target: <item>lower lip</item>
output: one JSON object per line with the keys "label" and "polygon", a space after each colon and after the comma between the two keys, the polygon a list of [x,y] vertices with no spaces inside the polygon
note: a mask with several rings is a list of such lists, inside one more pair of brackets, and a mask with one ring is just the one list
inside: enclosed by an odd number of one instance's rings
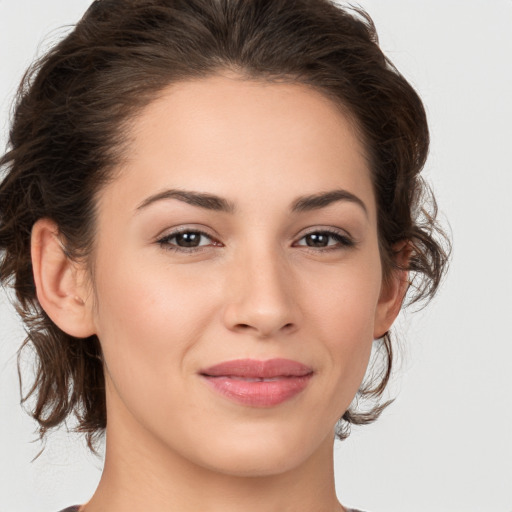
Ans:
{"label": "lower lip", "polygon": [[276,378],[276,380],[264,381],[251,381],[233,377],[216,377],[202,376],[216,392],[240,404],[257,407],[270,407],[278,405],[292,398],[304,390],[313,374],[309,374],[304,376]]}

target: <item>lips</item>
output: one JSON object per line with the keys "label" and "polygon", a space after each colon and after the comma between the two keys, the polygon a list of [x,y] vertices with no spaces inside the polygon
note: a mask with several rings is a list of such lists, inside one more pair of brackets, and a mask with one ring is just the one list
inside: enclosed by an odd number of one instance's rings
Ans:
{"label": "lips", "polygon": [[227,398],[240,404],[257,407],[271,407],[285,402],[295,396],[306,388],[313,374],[313,370],[309,367],[293,360],[283,359],[260,360],[246,359],[239,359],[221,363],[202,370],[200,374],[213,390]]}

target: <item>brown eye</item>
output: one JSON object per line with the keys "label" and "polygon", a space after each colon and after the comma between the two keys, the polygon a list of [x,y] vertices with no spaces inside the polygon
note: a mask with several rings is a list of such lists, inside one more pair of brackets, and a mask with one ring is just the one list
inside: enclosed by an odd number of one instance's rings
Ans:
{"label": "brown eye", "polygon": [[165,249],[171,249],[177,251],[181,251],[188,252],[197,249],[197,250],[211,246],[216,246],[221,245],[210,236],[202,231],[194,230],[183,230],[166,235],[156,242]]}
{"label": "brown eye", "polygon": [[328,231],[318,231],[316,232],[312,232],[302,237],[297,244],[299,246],[322,249],[336,249],[354,246],[354,242],[347,236],[341,235],[340,233]]}
{"label": "brown eye", "polygon": [[205,236],[198,232],[183,232],[185,233],[180,233],[174,236],[176,245],[183,247],[198,247],[201,243],[201,239]]}
{"label": "brown eye", "polygon": [[331,237],[330,235],[323,233],[313,233],[304,237],[306,241],[306,245],[313,247],[325,247],[329,245],[329,240]]}

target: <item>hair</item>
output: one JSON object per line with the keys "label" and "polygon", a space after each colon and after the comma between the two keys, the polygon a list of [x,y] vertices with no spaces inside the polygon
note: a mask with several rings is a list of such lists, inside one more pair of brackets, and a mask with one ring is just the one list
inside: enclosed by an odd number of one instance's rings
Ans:
{"label": "hair", "polygon": [[[54,220],[69,258],[87,260],[95,241],[96,198],[103,185],[114,178],[114,172],[124,154],[128,128],[140,111],[173,83],[207,77],[224,70],[235,71],[245,79],[305,84],[327,96],[350,115],[365,145],[377,202],[379,243],[384,279],[399,267],[394,252],[398,242],[407,241],[412,251],[406,268],[412,277],[408,303],[425,302],[435,294],[447,265],[450,243],[438,224],[436,201],[420,175],[428,153],[429,135],[425,111],[419,96],[381,51],[372,19],[362,9],[342,8],[330,0],[96,0],[71,32],[27,71],[17,93],[7,151],[0,160],[4,176],[0,186],[0,282],[15,291],[15,305],[26,326],[27,336],[20,350],[30,345],[36,353],[35,379],[21,401],[32,400],[31,413],[39,425],[40,438],[73,415],[77,421],[76,430],[85,433],[90,449],[106,427],[105,387],[101,346],[96,335],[83,339],[71,337],[53,323],[37,301],[30,252],[31,228],[40,217]],[[351,424],[372,423],[388,403],[379,403],[390,378],[393,359],[391,336],[388,332],[378,341],[385,357],[377,377],[365,382],[336,427],[340,440],[348,436]],[[373,409],[359,412],[356,406],[359,399],[372,399]]]}

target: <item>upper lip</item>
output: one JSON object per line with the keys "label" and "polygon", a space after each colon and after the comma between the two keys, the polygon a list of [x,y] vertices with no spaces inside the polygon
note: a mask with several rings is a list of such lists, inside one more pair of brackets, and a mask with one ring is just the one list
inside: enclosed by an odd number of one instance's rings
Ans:
{"label": "upper lip", "polygon": [[229,377],[258,378],[297,377],[301,377],[313,373],[312,368],[293,360],[278,358],[266,360],[242,359],[238,359],[219,363],[208,368],[201,370],[200,374],[207,376],[216,377],[224,376]]}

